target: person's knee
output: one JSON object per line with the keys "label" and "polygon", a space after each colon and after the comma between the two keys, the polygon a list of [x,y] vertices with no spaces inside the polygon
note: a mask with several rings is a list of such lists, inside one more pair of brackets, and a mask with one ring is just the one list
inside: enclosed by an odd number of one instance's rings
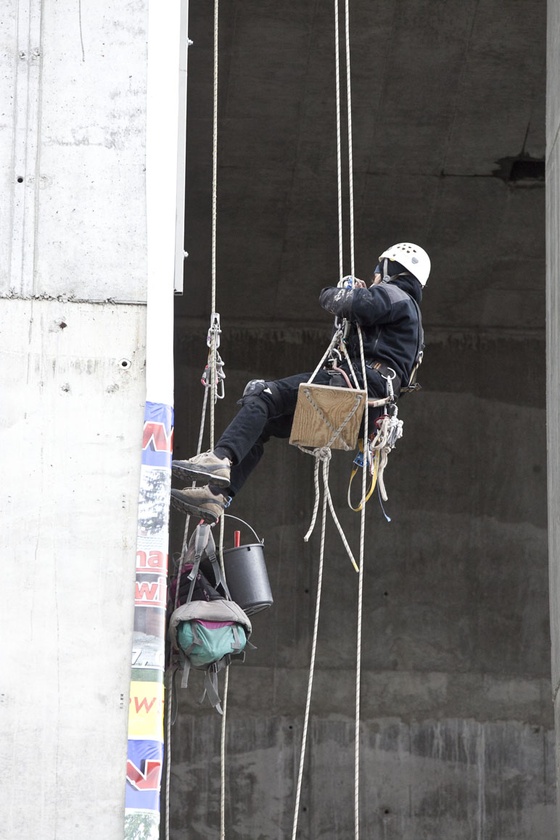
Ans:
{"label": "person's knee", "polygon": [[274,416],[282,413],[282,404],[278,387],[273,381],[267,381],[260,379],[256,379],[248,382],[238,403],[242,406],[251,406],[257,409],[261,407],[266,409],[268,416]]}

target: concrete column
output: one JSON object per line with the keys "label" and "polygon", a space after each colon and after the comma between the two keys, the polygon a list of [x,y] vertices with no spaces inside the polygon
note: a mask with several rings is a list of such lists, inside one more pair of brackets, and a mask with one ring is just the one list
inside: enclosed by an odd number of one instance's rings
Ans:
{"label": "concrete column", "polygon": [[147,260],[145,174],[146,50],[147,5],[119,0],[88,4],[66,0],[5,0],[0,18],[0,255],[0,459],[4,597],[0,614],[2,658],[0,781],[3,802],[0,835],[11,839],[123,838],[128,705],[133,616],[137,510],[145,394],[145,337]]}

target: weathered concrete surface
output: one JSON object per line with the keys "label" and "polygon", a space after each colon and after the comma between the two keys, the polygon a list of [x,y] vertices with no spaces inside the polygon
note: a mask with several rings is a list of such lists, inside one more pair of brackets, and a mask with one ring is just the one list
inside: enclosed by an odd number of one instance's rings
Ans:
{"label": "weathered concrete surface", "polygon": [[[357,275],[368,276],[381,249],[393,241],[417,240],[429,250],[434,266],[423,304],[427,342],[421,392],[400,401],[406,432],[388,462],[388,524],[374,499],[369,503],[364,601],[361,832],[367,838],[552,840],[556,837],[553,718],[548,611],[545,395],[545,202],[544,198],[545,8],[533,2],[351,3]],[[217,430],[230,418],[245,382],[254,377],[272,378],[315,367],[327,344],[331,322],[316,304],[321,287],[338,279],[332,9],[312,3],[242,2],[222,9],[221,34],[217,308],[221,313],[227,396],[217,407]],[[282,441],[272,441],[256,473],[230,509],[265,537],[265,552],[275,599],[273,608],[254,617],[254,643],[245,665],[232,669],[228,727],[227,837],[290,837],[316,588],[319,532],[303,543],[313,507],[313,461]],[[344,840],[353,835],[353,735],[357,580],[334,527],[329,525],[311,729],[300,820],[300,837]],[[186,458],[196,447],[202,402],[199,380],[206,361],[206,333],[210,317],[211,9],[193,5],[191,29],[188,172],[185,296],[177,302],[176,454]],[[214,837],[219,823],[219,720],[198,704],[198,681],[181,702],[172,742],[171,836]],[[357,550],[359,518],[345,507],[351,457],[339,452],[331,464],[331,490],[345,531]],[[173,513],[172,551],[179,551],[183,519]],[[557,3],[552,4],[551,48],[557,62]],[[558,324],[554,308],[549,331],[556,347]],[[227,545],[237,523],[226,525]]]}
{"label": "weathered concrete surface", "polygon": [[[450,837],[466,840],[475,837],[497,837],[510,840],[553,837],[550,828],[550,803],[554,802],[554,740],[551,732],[519,723],[482,723],[474,720],[436,719],[412,722],[380,717],[362,723],[362,774],[365,804],[360,828],[364,837],[415,840]],[[300,719],[289,716],[244,716],[231,726],[228,742],[228,836],[265,839],[291,836],[295,780],[293,756],[301,739]],[[299,837],[338,838],[353,837],[353,725],[346,720],[315,716],[310,727],[311,754],[302,803]],[[214,837],[219,830],[219,761],[215,757],[208,768],[206,754],[219,755],[220,723],[215,717],[181,719],[179,744],[174,750],[173,789],[181,791],[174,802],[171,835],[180,837],[186,825],[193,840]]]}
{"label": "weathered concrete surface", "polygon": [[[145,390],[146,305],[146,283],[145,134],[146,86],[146,3],[111,0],[95,5],[44,0],[7,0],[0,15],[0,290],[0,455],[3,567],[2,571],[0,729],[1,837],[11,840],[71,840],[101,837],[119,840],[123,836],[127,730],[134,591],[134,568]],[[114,299],[130,302],[121,306],[106,301]]]}
{"label": "weathered concrete surface", "polygon": [[146,3],[109,0],[95,9],[66,1],[54,3],[32,0],[16,3],[9,0],[4,6],[0,25],[1,59],[0,181],[4,198],[0,229],[3,258],[0,264],[0,294],[67,296],[82,299],[146,301],[145,117],[146,105]]}
{"label": "weathered concrete surface", "polygon": [[[547,291],[546,299],[547,309],[547,426],[548,466],[549,556],[552,659],[552,681],[557,731],[560,718],[560,703],[558,690],[560,683],[560,527],[558,515],[560,476],[560,391],[559,339],[560,307],[558,291],[558,279],[560,268],[559,236],[560,232],[560,149],[558,141],[558,130],[560,126],[560,98],[558,93],[560,82],[560,66],[558,45],[560,41],[560,4],[551,0],[548,5],[547,96]],[[558,761],[560,750],[557,737],[557,778],[560,765]]]}
{"label": "weathered concrete surface", "polygon": [[[422,391],[400,401],[405,434],[390,458],[386,475],[391,523],[386,523],[374,498],[369,504],[365,578],[362,701],[362,830],[367,837],[555,838],[553,711],[549,675],[543,340],[500,333],[484,337],[448,335],[436,330],[421,373]],[[272,608],[253,617],[255,650],[249,653],[245,665],[232,668],[228,728],[228,829],[233,836],[280,837],[288,834],[293,814],[294,791],[310,651],[319,546],[318,529],[308,545],[303,540],[313,508],[313,461],[283,441],[271,441],[259,468],[230,511],[250,523],[265,540],[265,554],[275,602]],[[352,737],[354,713],[357,579],[333,525],[329,523],[308,761],[301,817],[302,837],[348,838],[352,830]],[[172,838],[188,827],[195,838],[211,837],[219,817],[219,758],[212,712],[196,705],[202,689],[194,674],[192,690],[185,694],[173,736],[171,803]],[[218,404],[217,426],[223,424],[246,380],[256,372],[270,378],[311,366],[326,345],[328,328],[303,331],[278,322],[270,330],[224,329],[221,349],[226,362],[227,405]],[[198,382],[205,358],[205,325],[190,322],[178,328],[178,355],[186,364],[178,369],[177,418],[190,419],[177,437],[177,455],[187,454],[186,438],[195,446],[203,394]],[[358,547],[358,516],[346,508],[346,492],[352,457],[336,452],[331,467],[331,489],[340,519],[355,551]],[[174,551],[179,549],[183,518],[172,512]],[[226,527],[226,545],[239,524],[231,520]],[[420,756],[418,742],[440,745]],[[498,380],[488,376],[488,370],[502,371]]]}
{"label": "weathered concrete surface", "polygon": [[0,630],[3,640],[0,715],[0,784],[4,799],[0,836],[14,840],[90,837],[122,838],[132,622],[138,488],[143,417],[144,367],[143,341],[145,308],[86,304],[11,299],[0,305],[3,398],[0,413],[2,545],[5,562]]}
{"label": "weathered concrete surface", "polygon": [[[505,11],[503,4],[492,0],[397,4],[383,0],[377,3],[355,2],[352,6],[353,129],[355,186],[356,274],[368,277],[382,248],[396,240],[420,241],[433,256],[433,278],[424,306],[428,325],[450,329],[543,326],[544,182],[510,173],[513,160],[526,157],[544,162],[545,52],[545,7],[531,0],[518,0]],[[259,2],[230,3],[221,11],[218,254],[218,308],[233,322],[291,320],[305,328],[317,321],[316,291],[338,275],[335,77],[332,9],[307,2]],[[176,304],[179,315],[208,319],[210,264],[209,240],[211,167],[212,17],[208,8],[195,6],[191,10],[188,173],[186,296]]]}
{"label": "weathered concrete surface", "polygon": [[[389,525],[370,502],[364,612],[362,780],[362,833],[371,838],[549,840],[556,836],[552,765],[553,706],[550,700],[545,476],[544,193],[539,166],[544,156],[545,8],[537,1],[353,2],[352,35],[357,274],[367,276],[382,246],[403,239],[419,240],[434,257],[424,308],[428,346],[420,393],[400,403],[406,434],[391,457],[387,474]],[[119,704],[129,660],[132,588],[129,543],[139,463],[116,442],[139,431],[143,309],[64,305],[65,298],[144,300],[146,271],[142,119],[145,91],[146,3],[108,0],[100,5],[6,0],[0,22],[0,186],[1,295],[61,297],[61,301],[4,300],[1,313],[6,364],[1,382],[15,397],[7,401],[2,473],[14,519],[8,545],[11,560],[2,638],[9,638],[2,763],[9,840],[120,836],[123,786],[117,744],[125,741],[125,711]],[[246,380],[312,368],[325,346],[331,322],[316,306],[320,286],[338,279],[332,10],[310,1],[245,0],[222,5],[217,309],[221,312],[228,396],[218,407],[217,426],[224,425]],[[257,649],[232,675],[228,745],[228,837],[285,837],[290,829],[316,582],[318,535],[303,544],[313,505],[312,459],[277,441],[233,509],[263,536],[276,605],[254,620]],[[330,527],[308,760],[300,819],[302,837],[347,839],[352,830],[352,760],[356,579],[334,528]],[[192,3],[185,297],[177,302],[177,455],[189,455],[196,445],[210,303],[211,4]],[[171,837],[215,837],[219,817],[218,718],[196,704],[197,680],[181,704],[172,744]],[[549,0],[548,150],[550,540],[554,687],[558,683],[557,558],[558,358],[557,250],[558,2]],[[330,483],[345,530],[357,545],[356,517],[344,507],[351,458],[336,454]],[[96,614],[76,632],[85,592],[96,592]],[[113,368],[139,346],[131,377]],[[174,516],[173,550],[180,544],[182,519]],[[109,771],[99,760],[99,746],[116,761]],[[101,693],[91,689],[89,661],[93,677],[107,680]],[[27,369],[29,335],[37,365]],[[93,826],[90,805],[105,807]],[[49,774],[34,763],[38,746]],[[52,596],[45,607],[36,581]]]}

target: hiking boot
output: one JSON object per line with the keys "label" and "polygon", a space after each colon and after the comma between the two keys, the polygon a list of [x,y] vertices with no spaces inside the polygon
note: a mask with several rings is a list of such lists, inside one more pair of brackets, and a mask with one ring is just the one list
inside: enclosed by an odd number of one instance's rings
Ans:
{"label": "hiking boot", "polygon": [[200,516],[206,522],[213,524],[217,522],[222,514],[226,505],[226,499],[222,494],[214,495],[207,487],[193,488],[186,487],[183,490],[171,489],[171,505],[184,513]]}
{"label": "hiking boot", "polygon": [[206,484],[210,483],[219,487],[228,487],[230,483],[230,462],[228,458],[219,459],[211,450],[187,460],[174,460],[172,463],[172,474],[183,480],[191,479]]}

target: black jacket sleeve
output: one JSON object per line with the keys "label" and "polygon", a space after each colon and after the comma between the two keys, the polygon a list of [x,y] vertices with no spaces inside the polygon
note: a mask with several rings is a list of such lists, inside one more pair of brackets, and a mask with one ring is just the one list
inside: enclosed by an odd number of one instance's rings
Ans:
{"label": "black jacket sleeve", "polygon": [[340,317],[349,318],[352,310],[353,291],[335,287],[326,287],[321,291],[319,299],[320,305],[327,311],[336,316]]}

